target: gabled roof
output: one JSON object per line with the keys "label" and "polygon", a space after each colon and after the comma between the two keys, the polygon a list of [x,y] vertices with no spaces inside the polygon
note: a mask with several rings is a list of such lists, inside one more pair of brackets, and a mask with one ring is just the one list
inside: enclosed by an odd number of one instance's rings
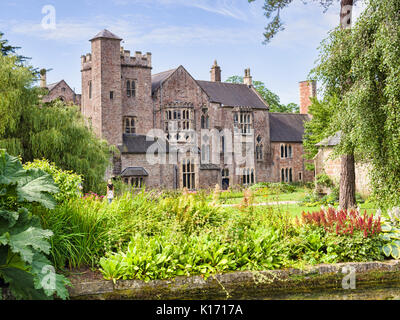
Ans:
{"label": "gabled roof", "polygon": [[75,91],[73,90],[72,90],[70,86],[69,86],[65,80],[60,80],[62,81],[59,81],[55,83],[47,85],[47,89],[50,91],[51,91],[56,88],[56,87],[62,83],[64,83],[65,86],[69,88],[73,93]]}
{"label": "gabled roof", "polygon": [[[222,105],[232,107],[250,107],[258,109],[269,109],[268,105],[262,100],[253,88],[243,84],[236,84],[220,82],[203,81],[195,80],[199,86],[206,94],[210,99],[210,101],[222,104]],[[152,93],[154,94],[160,87],[162,82],[166,81],[176,70],[184,67],[180,66],[178,68],[152,75]]]}
{"label": "gabled roof", "polygon": [[206,93],[210,98],[212,102],[220,103],[225,106],[236,107],[250,107],[258,109],[269,109],[268,105],[262,100],[252,88],[244,84],[235,84],[222,82],[200,81],[196,81],[199,85]]}
{"label": "gabled roof", "polygon": [[173,69],[156,74],[152,75],[152,93],[153,93],[160,88],[162,82],[163,82],[173,74],[177,69],[178,68],[174,69]]}
{"label": "gabled roof", "polygon": [[129,167],[125,169],[124,169],[121,174],[121,177],[135,177],[139,176],[141,177],[145,177],[149,176],[148,172],[142,167]]}
{"label": "gabled roof", "polygon": [[309,116],[304,114],[284,113],[270,113],[270,136],[271,142],[303,142],[304,128],[304,122],[309,121]]}
{"label": "gabled roof", "polygon": [[89,41],[93,41],[93,40],[102,38],[109,39],[122,40],[121,38],[112,33],[106,29],[105,29],[100,32],[93,38]]}
{"label": "gabled roof", "polygon": [[341,133],[340,131],[335,134],[336,135],[331,136],[326,139],[322,140],[320,143],[316,144],[316,146],[327,147],[333,147],[339,145],[341,140]]}
{"label": "gabled roof", "polygon": [[51,84],[47,85],[47,89],[50,91],[54,89],[57,85],[61,83],[63,81],[61,81]]}
{"label": "gabled roof", "polygon": [[149,148],[155,144],[153,143],[158,143],[158,152],[163,153],[169,153],[169,147],[168,143],[164,146],[154,138],[149,138],[145,135],[129,134],[123,134],[123,144],[117,148],[122,152],[120,153],[139,154],[146,154]]}

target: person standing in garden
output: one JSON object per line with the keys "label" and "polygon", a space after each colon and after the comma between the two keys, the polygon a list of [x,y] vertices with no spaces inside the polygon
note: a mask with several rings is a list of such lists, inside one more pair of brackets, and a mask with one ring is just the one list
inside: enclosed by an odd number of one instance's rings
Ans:
{"label": "person standing in garden", "polygon": [[109,204],[111,204],[114,198],[114,186],[111,179],[108,180],[107,189],[107,197]]}

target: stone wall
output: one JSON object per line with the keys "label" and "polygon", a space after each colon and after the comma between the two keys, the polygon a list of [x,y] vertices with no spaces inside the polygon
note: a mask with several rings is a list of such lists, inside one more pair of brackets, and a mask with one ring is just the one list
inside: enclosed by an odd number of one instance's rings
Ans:
{"label": "stone wall", "polygon": [[172,164],[162,165],[149,163],[146,158],[146,154],[121,154],[121,160],[122,170],[128,167],[143,167],[150,175],[145,179],[145,183],[146,187],[151,188],[171,189],[175,189],[176,178],[175,175],[175,166]]}
{"label": "stone wall", "polygon": [[[320,148],[319,152],[315,158],[315,167],[317,175],[322,174],[327,174],[337,186],[340,182],[341,163],[340,158],[332,158],[333,148],[331,147]],[[369,175],[369,166],[366,164],[356,164],[356,192],[357,192],[364,196],[368,196],[371,192],[370,180]]]}
{"label": "stone wall", "polygon": [[[187,277],[180,277],[170,280],[145,282],[136,280],[118,281],[114,284],[110,281],[100,281],[84,282],[77,280],[73,281],[73,287],[69,290],[72,299],[99,300],[156,300],[221,299],[284,299],[301,294],[310,295],[315,292],[324,294],[335,293],[345,295],[351,295],[360,290],[371,288],[395,286],[400,287],[399,277],[400,267],[400,261],[393,260],[388,262],[345,263],[330,265],[319,265],[301,270],[295,269],[252,272],[238,272],[220,275],[212,276],[207,279],[199,276]],[[350,273],[342,271],[354,269],[356,290],[344,290],[343,285],[343,279]]]}

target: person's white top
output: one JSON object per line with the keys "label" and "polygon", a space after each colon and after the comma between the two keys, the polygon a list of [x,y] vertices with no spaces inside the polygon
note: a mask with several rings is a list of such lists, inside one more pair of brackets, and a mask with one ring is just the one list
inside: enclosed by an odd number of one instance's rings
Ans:
{"label": "person's white top", "polygon": [[113,193],[113,191],[111,190],[109,190],[108,195],[108,199],[113,199],[114,198]]}

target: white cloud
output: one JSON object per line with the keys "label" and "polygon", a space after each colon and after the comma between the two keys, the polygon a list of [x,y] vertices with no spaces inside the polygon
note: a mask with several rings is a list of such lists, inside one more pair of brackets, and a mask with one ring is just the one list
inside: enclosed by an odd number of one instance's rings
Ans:
{"label": "white cloud", "polygon": [[250,8],[249,4],[244,0],[112,0],[114,4],[119,5],[139,4],[143,5],[152,6],[156,5],[167,6],[181,6],[195,8],[205,11],[243,21],[248,21],[250,17],[252,17],[254,13]]}
{"label": "white cloud", "polygon": [[[41,39],[69,43],[79,43],[83,41],[87,41],[104,28],[108,29],[122,38],[130,44],[139,45],[165,44],[177,46],[191,44],[237,44],[245,42],[260,42],[259,37],[252,37],[248,35],[258,35],[257,31],[241,27],[227,27],[217,28],[210,26],[195,25],[191,26],[170,25],[148,21],[143,17],[137,16],[118,19],[108,19],[105,17],[97,17],[84,22],[69,20],[62,20],[58,22],[55,30],[47,30],[43,29],[40,23],[29,21],[22,22],[16,21],[8,22],[8,29],[13,33],[20,34]],[[1,26],[5,21],[0,21]]]}

